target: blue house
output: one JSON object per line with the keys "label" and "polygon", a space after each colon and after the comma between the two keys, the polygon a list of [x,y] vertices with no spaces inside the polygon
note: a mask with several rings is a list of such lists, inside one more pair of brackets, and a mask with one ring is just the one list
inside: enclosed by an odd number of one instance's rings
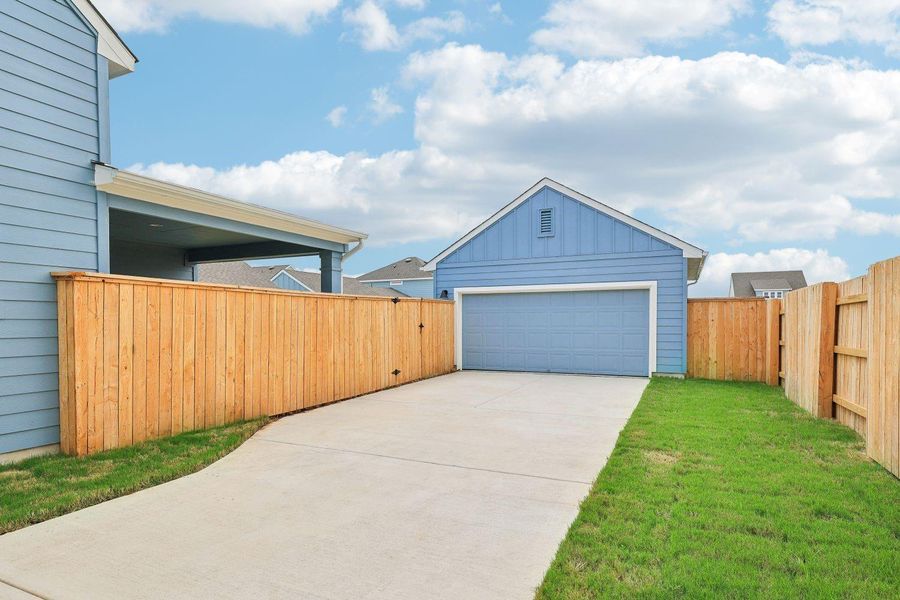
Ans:
{"label": "blue house", "polygon": [[400,260],[360,276],[356,279],[362,284],[373,287],[391,289],[410,297],[433,298],[433,277],[431,272],[422,269],[426,262],[418,257],[412,256]]}
{"label": "blue house", "polygon": [[341,260],[361,246],[364,234],[115,169],[111,164],[108,91],[110,79],[133,72],[137,59],[89,0],[4,0],[0,5],[0,461],[22,456],[33,449],[52,450],[59,441],[56,287],[50,273],[56,271],[87,271],[192,280],[198,263],[277,257],[317,255],[321,262],[321,290],[341,292]]}
{"label": "blue house", "polygon": [[699,278],[707,252],[549,179],[544,178],[423,266],[434,273],[434,296],[445,294],[456,301],[456,362],[457,368],[644,376],[655,374],[683,375],[686,370],[686,343],[687,285]]}

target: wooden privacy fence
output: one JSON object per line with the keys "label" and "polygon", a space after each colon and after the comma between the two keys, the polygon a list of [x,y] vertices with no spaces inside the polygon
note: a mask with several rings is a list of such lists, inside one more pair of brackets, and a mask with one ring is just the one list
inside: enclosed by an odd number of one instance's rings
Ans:
{"label": "wooden privacy fence", "polygon": [[688,376],[709,379],[767,382],[771,385],[778,385],[778,367],[779,351],[778,347],[779,303],[759,298],[710,298],[688,300]]}
{"label": "wooden privacy fence", "polygon": [[867,454],[900,478],[900,256],[870,266],[866,275],[839,283],[825,282],[788,293],[784,300],[702,299],[688,301],[688,376],[714,379],[759,381],[783,385],[787,397],[816,416],[835,419],[857,431],[866,440]]}
{"label": "wooden privacy fence", "polygon": [[206,284],[89,273],[57,273],[58,299],[61,449],[68,454],[83,455],[182,432],[267,415],[280,415],[453,371],[453,304],[446,301],[301,293],[270,289]]}

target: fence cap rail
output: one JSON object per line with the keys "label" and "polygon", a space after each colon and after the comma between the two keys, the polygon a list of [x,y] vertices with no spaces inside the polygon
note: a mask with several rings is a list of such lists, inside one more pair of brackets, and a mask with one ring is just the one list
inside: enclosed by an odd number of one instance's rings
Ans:
{"label": "fence cap rail", "polygon": [[177,280],[103,273],[75,271],[66,272],[50,272],[51,277],[56,280],[71,281],[94,281],[157,286],[166,287],[178,287],[192,289],[214,289],[291,296],[310,297],[332,299],[339,298],[378,301],[391,300],[396,298],[399,302],[407,302],[412,301],[442,304],[453,303],[449,300],[430,299],[415,297],[399,298],[388,296],[337,294],[329,293],[296,291],[262,287]]}
{"label": "fence cap rail", "polygon": [[704,297],[700,298],[688,298],[688,303],[695,302],[760,302],[773,301],[776,299],[770,299],[755,297]]}

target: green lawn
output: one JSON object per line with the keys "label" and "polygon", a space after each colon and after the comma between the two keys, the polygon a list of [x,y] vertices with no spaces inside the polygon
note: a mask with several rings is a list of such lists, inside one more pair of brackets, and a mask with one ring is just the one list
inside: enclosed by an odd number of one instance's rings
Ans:
{"label": "green lawn", "polygon": [[815,598],[900,598],[900,481],[865,457],[863,442],[851,429],[811,417],[787,400],[780,389],[762,385],[691,380],[653,379],[620,437],[613,453],[591,490],[535,597],[542,599],[577,599],[613,597],[690,598],[798,597]]}
{"label": "green lawn", "polygon": [[265,420],[255,420],[186,433],[125,448],[108,451],[82,458],[59,455],[37,457],[13,464],[0,466],[0,533],[4,533],[110,499],[171,480],[199,470],[232,451],[265,424]]}

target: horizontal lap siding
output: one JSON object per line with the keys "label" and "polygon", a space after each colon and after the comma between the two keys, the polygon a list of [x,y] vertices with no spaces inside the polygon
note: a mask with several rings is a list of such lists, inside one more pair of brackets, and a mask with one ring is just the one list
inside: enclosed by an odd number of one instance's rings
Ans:
{"label": "horizontal lap siding", "polygon": [[99,157],[96,48],[95,36],[68,5],[54,0],[10,0],[0,5],[0,453],[59,442],[58,361],[56,287],[49,275],[52,270],[97,270],[97,210],[91,162]]}

